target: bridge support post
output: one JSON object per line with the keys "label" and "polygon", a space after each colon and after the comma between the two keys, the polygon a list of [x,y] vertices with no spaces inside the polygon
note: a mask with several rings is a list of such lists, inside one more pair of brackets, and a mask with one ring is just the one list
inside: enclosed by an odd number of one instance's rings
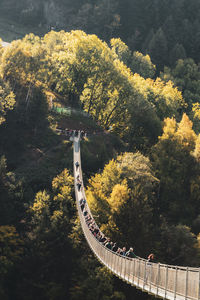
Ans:
{"label": "bridge support post", "polygon": [[127,266],[126,267],[127,263],[125,258],[124,260],[124,280],[126,280],[126,276]]}
{"label": "bridge support post", "polygon": [[139,287],[139,283],[140,271],[140,260],[139,258],[139,262],[138,275],[138,285]]}
{"label": "bridge support post", "polygon": [[105,258],[106,266],[108,266],[108,250],[106,248],[105,254]]}
{"label": "bridge support post", "polygon": [[119,276],[122,278],[121,273],[122,275],[122,267],[121,258],[119,254],[118,259],[119,272]]}
{"label": "bridge support post", "polygon": [[187,300],[188,288],[188,268],[187,266],[186,273],[186,281],[185,285],[186,283],[185,294],[185,300]]}
{"label": "bridge support post", "polygon": [[127,280],[130,284],[130,275],[131,271],[130,273],[131,269],[131,260],[127,260],[128,266],[128,275],[127,273],[128,277],[127,275]]}
{"label": "bridge support post", "polygon": [[112,269],[115,274],[115,261],[116,255],[113,255]]}
{"label": "bridge support post", "polygon": [[134,284],[135,274],[135,263],[136,259],[134,258],[133,271],[133,282]]}
{"label": "bridge support post", "polygon": [[149,286],[150,284],[149,288],[149,292],[151,292],[151,287],[152,273],[152,262],[150,265],[150,282]]}
{"label": "bridge support post", "polygon": [[198,289],[199,287],[198,294],[198,300],[200,300],[200,267],[199,269],[199,284]]}
{"label": "bridge support post", "polygon": [[160,263],[158,263],[158,267],[157,276],[157,280],[156,285],[157,283],[157,288],[156,295],[158,295],[159,286],[160,276]]}
{"label": "bridge support post", "polygon": [[178,270],[176,265],[175,281],[174,288],[174,300],[176,299],[177,285],[177,276]]}
{"label": "bridge support post", "polygon": [[146,260],[144,266],[144,271],[143,284],[143,291],[146,283]]}
{"label": "bridge support post", "polygon": [[118,266],[120,266],[119,261],[120,261],[120,257],[121,256],[117,255],[117,270],[119,278],[121,275],[120,271],[120,267]]}
{"label": "bridge support post", "polygon": [[115,263],[115,259],[116,255],[112,255],[113,259],[112,260],[112,269],[114,273]]}
{"label": "bridge support post", "polygon": [[167,291],[168,279],[168,266],[166,266],[166,270],[165,281],[165,299],[167,295]]}

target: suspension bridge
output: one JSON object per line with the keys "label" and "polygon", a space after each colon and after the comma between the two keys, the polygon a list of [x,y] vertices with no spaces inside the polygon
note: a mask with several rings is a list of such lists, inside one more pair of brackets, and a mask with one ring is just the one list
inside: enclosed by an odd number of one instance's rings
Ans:
{"label": "suspension bridge", "polygon": [[[99,242],[90,230],[87,224],[82,210],[80,204],[81,199],[86,199],[83,182],[80,151],[80,132],[78,137],[74,137],[74,170],[75,190],[76,201],[77,207],[82,229],[89,246],[98,260],[110,270],[114,274],[127,283],[140,289],[145,292],[164,299],[176,300],[200,300],[200,268],[185,267],[169,265],[158,263],[150,263],[146,260],[142,258],[129,258],[116,253],[109,249]],[[77,178],[78,174],[82,183],[80,191],[77,187]],[[86,201],[85,205],[88,212],[92,217],[90,209]],[[79,168],[75,166],[76,161],[79,163]]]}

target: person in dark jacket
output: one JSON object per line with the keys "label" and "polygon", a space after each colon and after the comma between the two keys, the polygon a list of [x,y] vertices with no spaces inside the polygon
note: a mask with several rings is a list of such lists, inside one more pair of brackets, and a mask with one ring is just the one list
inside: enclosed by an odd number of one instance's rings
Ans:
{"label": "person in dark jacket", "polygon": [[131,246],[130,249],[126,252],[126,256],[132,258],[136,258],[137,257],[133,251],[133,249]]}
{"label": "person in dark jacket", "polygon": [[79,180],[77,180],[77,186],[79,192],[81,190],[82,182]]}
{"label": "person in dark jacket", "polygon": [[76,168],[76,172],[77,171],[79,166],[79,162],[77,160],[75,164]]}
{"label": "person in dark jacket", "polygon": [[114,243],[112,249],[113,252],[116,252],[118,249],[118,247],[116,243]]}
{"label": "person in dark jacket", "polygon": [[102,236],[99,241],[102,243],[103,243],[107,240],[105,236]]}
{"label": "person in dark jacket", "polygon": [[112,242],[110,242],[110,239],[108,239],[105,245],[105,247],[111,250],[112,248]]}
{"label": "person in dark jacket", "polygon": [[86,202],[86,200],[82,198],[80,201],[80,205],[82,212],[84,210]]}

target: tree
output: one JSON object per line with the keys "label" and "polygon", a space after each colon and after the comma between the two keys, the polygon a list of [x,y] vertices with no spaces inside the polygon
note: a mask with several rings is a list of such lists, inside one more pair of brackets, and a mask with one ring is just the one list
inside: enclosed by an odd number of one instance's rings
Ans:
{"label": "tree", "polygon": [[70,283],[73,253],[72,250],[72,244],[69,237],[71,233],[74,220],[74,205],[72,197],[73,189],[73,178],[67,169],[65,169],[56,177],[52,180],[52,190],[47,193],[46,191],[40,191],[36,194],[34,202],[29,209],[29,214],[30,220],[28,224],[29,226],[29,231],[27,234],[28,240],[26,240],[29,251],[23,264],[22,269],[24,276],[18,283],[19,291],[18,290],[19,296],[23,295],[23,290],[31,292],[30,294],[34,296],[36,293],[40,299],[55,299],[59,297],[62,299],[69,296],[69,289]]}
{"label": "tree", "polygon": [[69,173],[69,172],[66,168],[63,172],[53,179],[52,183],[53,195],[49,195],[46,191],[39,191],[36,195],[35,200],[32,206],[31,205],[30,210],[32,217],[32,222],[35,229],[40,234],[46,227],[47,231],[52,230],[56,231],[63,227],[67,228],[68,227],[70,231],[70,223],[71,223],[70,219],[73,215],[74,211],[74,206],[72,203],[72,195],[71,197],[72,192],[73,178]]}
{"label": "tree", "polygon": [[0,124],[5,121],[5,116],[7,112],[8,111],[13,109],[14,108],[15,100],[15,96],[10,87],[9,84],[2,80],[4,79],[0,78]]}
{"label": "tree", "polygon": [[36,230],[36,228],[41,231],[45,230],[44,229],[44,228],[48,228],[50,224],[50,213],[51,215],[50,208],[50,197],[47,193],[46,191],[41,191],[37,193],[33,204],[31,208],[30,209],[32,213],[33,217],[32,218],[32,222],[35,228]]}
{"label": "tree", "polygon": [[113,38],[110,40],[111,48],[113,51],[117,56],[120,60],[124,62],[124,64],[129,65],[130,63],[131,56],[131,52],[126,44],[122,42],[120,38],[116,39],[117,38]]}
{"label": "tree", "polygon": [[167,41],[169,49],[172,49],[175,43],[177,34],[177,30],[176,25],[174,21],[174,19],[172,15],[171,15],[167,17],[166,17],[165,21],[162,27],[163,31],[165,34]]}
{"label": "tree", "polygon": [[152,64],[151,60],[149,55],[145,55],[145,56],[141,53],[137,51],[133,52],[133,58],[132,56],[131,66],[130,66],[133,73],[138,73],[141,77],[146,78],[153,78],[155,73],[155,65]]}
{"label": "tree", "polygon": [[169,54],[170,65],[173,67],[178,60],[181,59],[186,59],[186,53],[184,48],[182,44],[177,43],[172,49]]}
{"label": "tree", "polygon": [[190,115],[192,119],[194,124],[194,128],[197,133],[200,132],[200,105],[197,101],[196,103],[193,103],[192,106],[192,110],[190,114]]}
{"label": "tree", "polygon": [[162,120],[167,117],[171,117],[174,116],[179,117],[179,114],[182,109],[184,109],[185,105],[181,92],[175,87],[172,81],[169,81],[166,83],[159,78],[158,77],[155,81],[149,80],[147,81],[147,85],[146,89],[149,102],[155,105],[156,106],[157,114],[160,118]]}
{"label": "tree", "polygon": [[17,177],[15,173],[13,172],[9,172],[7,168],[7,161],[4,155],[3,157],[0,157],[0,203],[1,207],[0,216],[0,225],[13,225],[17,226],[18,223],[21,219],[24,214],[25,208],[24,209],[23,194],[23,189],[22,182],[15,177]]}
{"label": "tree", "polygon": [[138,251],[144,255],[146,250],[142,244],[142,239],[147,238],[149,244],[152,237],[150,226],[148,229],[146,223],[150,224],[152,219],[152,208],[155,202],[155,195],[154,193],[158,184],[158,180],[154,177],[149,160],[139,153],[124,153],[115,160],[111,160],[105,167],[102,174],[97,174],[90,179],[87,191],[87,199],[91,209],[97,222],[105,233],[114,240],[126,245],[128,240],[129,244],[133,243]]}
{"label": "tree", "polygon": [[176,64],[175,68],[171,69],[170,68],[166,68],[165,67],[164,72],[161,76],[165,81],[172,80],[174,83],[182,93],[184,99],[188,106],[187,107],[187,111],[190,112],[192,108],[192,104],[199,101],[199,97],[200,93],[199,88],[200,74],[198,65],[195,63],[193,59],[189,58],[184,60],[183,59],[179,59]]}
{"label": "tree", "polygon": [[194,216],[193,204],[196,200],[196,193],[192,191],[192,182],[199,172],[196,168],[196,163],[194,157],[191,155],[195,148],[196,140],[196,135],[192,129],[192,123],[187,116],[184,114],[180,123],[178,123],[173,119],[165,118],[162,137],[159,137],[159,141],[152,150],[152,158],[154,167],[156,171],[156,175],[160,180],[159,206],[160,212],[166,216],[170,221],[176,224],[182,222],[189,225]]}
{"label": "tree", "polygon": [[159,254],[159,259],[163,261],[168,264],[189,266],[194,266],[194,267],[199,265],[199,251],[198,244],[196,236],[192,233],[190,228],[186,226],[182,225],[170,225],[165,222],[161,225],[161,230]]}
{"label": "tree", "polygon": [[159,28],[149,43],[148,48],[148,52],[153,62],[154,63],[156,64],[158,71],[162,70],[164,66],[165,65],[167,64],[168,54],[168,47],[166,38],[164,33],[162,29],[160,28]]}
{"label": "tree", "polygon": [[15,227],[6,225],[4,226],[0,226],[0,296],[4,299],[9,299],[9,295],[12,295],[12,291],[9,290],[9,276],[14,277],[15,279],[16,276],[15,269],[17,265],[22,259],[22,257],[24,253],[24,244]]}

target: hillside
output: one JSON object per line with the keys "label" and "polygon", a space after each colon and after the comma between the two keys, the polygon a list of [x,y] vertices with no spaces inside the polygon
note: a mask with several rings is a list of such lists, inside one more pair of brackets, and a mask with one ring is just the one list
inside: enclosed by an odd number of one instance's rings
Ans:
{"label": "hillside", "polygon": [[[133,247],[136,255],[147,258],[150,253],[154,253],[155,261],[176,265],[198,267],[200,262],[200,105],[200,83],[198,39],[198,25],[199,2],[192,0],[188,9],[186,1],[153,1],[146,7],[147,1],[86,1],[19,1],[4,0],[0,2],[1,38],[6,41],[14,39],[8,47],[0,47],[0,253],[0,299],[5,300],[103,300],[154,299],[120,281],[107,271],[92,254],[83,236],[75,206],[73,170],[72,142],[66,134],[66,130],[83,130],[88,133],[81,143],[82,166],[88,203],[101,231],[121,248]],[[184,38],[180,33],[184,29]]]}
{"label": "hillside", "polygon": [[119,37],[129,46],[132,51],[139,51],[144,54],[148,53],[159,71],[166,65],[172,68],[178,59],[192,58],[197,64],[199,61],[199,35],[200,25],[198,17],[200,10],[200,4],[198,0],[192,0],[189,6],[186,0],[180,0],[160,1],[154,0],[150,2],[146,0],[141,1],[137,0],[98,0],[94,1],[88,0],[82,1],[78,0],[74,1],[34,0],[21,0],[17,2],[10,0],[2,0],[0,4],[0,13],[1,35],[5,41],[10,41],[17,38],[21,38],[27,33],[32,32],[41,36],[45,33],[52,29],[57,31],[62,30],[69,31],[73,29],[81,29],[88,33],[92,33],[96,34],[102,39],[108,42],[113,37]]}

